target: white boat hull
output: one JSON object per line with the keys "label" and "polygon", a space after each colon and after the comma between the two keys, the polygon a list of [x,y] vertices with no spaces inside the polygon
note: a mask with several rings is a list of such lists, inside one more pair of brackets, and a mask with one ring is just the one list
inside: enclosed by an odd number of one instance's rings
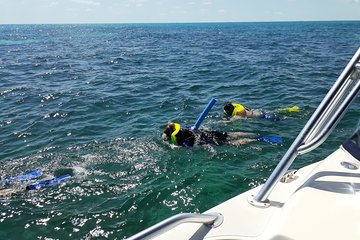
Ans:
{"label": "white boat hull", "polygon": [[[256,194],[259,190],[260,186],[237,196],[205,212],[208,213],[216,212],[223,215],[223,222],[220,226],[213,228],[197,223],[184,223],[155,238],[157,240],[169,240],[198,239],[217,240],[274,239],[307,239],[337,239],[360,239],[360,162],[347,153],[344,149],[340,148],[324,160],[310,165],[300,169],[285,182],[278,182],[269,198],[269,206],[262,207],[251,204],[252,195]],[[352,165],[358,169],[351,169]],[[344,167],[347,163],[350,168]]]}

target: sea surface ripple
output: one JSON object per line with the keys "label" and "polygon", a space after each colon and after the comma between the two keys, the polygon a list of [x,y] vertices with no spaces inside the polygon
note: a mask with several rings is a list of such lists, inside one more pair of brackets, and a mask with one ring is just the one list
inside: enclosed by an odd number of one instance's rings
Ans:
{"label": "sea surface ripple", "polygon": [[[238,194],[264,182],[360,45],[360,22],[284,22],[276,23],[139,24],[51,25],[0,25],[0,178],[19,175],[31,170],[40,169],[44,172],[43,180],[70,173],[73,177],[62,185],[36,191],[25,191],[26,182],[0,186],[0,192],[10,188],[14,193],[0,196],[0,239],[124,239],[174,214],[182,212],[202,212]],[[202,128],[226,131],[246,131],[285,137],[283,146],[259,143],[238,147],[233,146],[178,148],[161,141],[161,134],[168,121],[176,121],[191,127],[212,96],[219,100],[203,123]],[[300,106],[303,112],[282,116],[282,121],[274,122],[245,119],[232,124],[225,124],[222,108],[227,101],[240,102],[250,107],[272,111],[282,107]],[[291,168],[298,168],[321,159],[333,151],[354,131],[359,119],[359,101],[356,101],[337,128],[320,149],[297,159]]]}

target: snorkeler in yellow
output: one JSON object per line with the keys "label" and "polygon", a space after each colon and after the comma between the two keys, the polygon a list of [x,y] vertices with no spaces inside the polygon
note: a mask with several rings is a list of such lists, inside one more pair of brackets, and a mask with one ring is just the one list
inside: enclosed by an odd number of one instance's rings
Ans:
{"label": "snorkeler in yellow", "polygon": [[247,132],[227,132],[204,130],[196,130],[186,127],[182,128],[180,124],[172,122],[170,122],[165,129],[162,136],[164,140],[167,140],[173,144],[185,147],[191,147],[195,145],[214,145],[218,146],[225,145],[229,145],[238,146],[247,144],[258,141],[259,142],[264,142],[274,144],[282,144],[284,140],[282,137],[274,136],[259,136],[258,134]]}
{"label": "snorkeler in yellow", "polygon": [[164,131],[162,136],[164,140],[167,140],[173,144],[186,147],[190,147],[196,145],[205,145],[209,144],[219,146],[227,144],[237,146],[247,144],[252,142],[259,141],[259,137],[256,133],[242,132],[223,132],[219,131],[199,130],[195,130],[188,128],[181,128],[180,124],[171,122],[167,126]]}
{"label": "snorkeler in yellow", "polygon": [[224,107],[224,112],[227,116],[236,117],[231,119],[233,119],[233,120],[240,117],[254,118],[265,119],[272,121],[276,121],[280,120],[279,116],[278,115],[274,113],[251,109],[248,108],[243,105],[236,103],[227,103]]}

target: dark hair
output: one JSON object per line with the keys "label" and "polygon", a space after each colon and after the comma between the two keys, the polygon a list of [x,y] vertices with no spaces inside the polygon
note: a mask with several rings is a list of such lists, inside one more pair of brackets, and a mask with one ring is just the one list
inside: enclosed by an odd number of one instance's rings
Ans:
{"label": "dark hair", "polygon": [[171,135],[174,130],[173,131],[174,125],[173,123],[169,123],[165,129],[163,133],[164,133],[168,136],[172,136]]}
{"label": "dark hair", "polygon": [[168,136],[172,135],[171,134],[170,131],[170,127],[168,126],[167,126],[163,133],[164,133]]}
{"label": "dark hair", "polygon": [[234,110],[234,105],[233,107],[232,103],[227,103],[224,107],[224,111],[225,111],[227,115],[232,115],[232,114]]}

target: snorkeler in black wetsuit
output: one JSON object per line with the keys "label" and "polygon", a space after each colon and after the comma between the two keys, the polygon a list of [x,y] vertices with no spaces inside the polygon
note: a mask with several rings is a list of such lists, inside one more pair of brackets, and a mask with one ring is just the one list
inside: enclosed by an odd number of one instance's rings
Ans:
{"label": "snorkeler in black wetsuit", "polygon": [[[212,144],[218,146],[227,144],[236,145],[241,145],[256,141],[258,141],[257,134],[245,132],[231,132],[229,133],[217,131],[197,130],[192,130],[188,128],[181,128],[180,124],[176,123],[169,123],[163,133],[163,138],[170,141],[176,145],[188,147],[193,146],[196,144],[201,145]],[[246,138],[248,137],[254,137],[252,138]]]}

